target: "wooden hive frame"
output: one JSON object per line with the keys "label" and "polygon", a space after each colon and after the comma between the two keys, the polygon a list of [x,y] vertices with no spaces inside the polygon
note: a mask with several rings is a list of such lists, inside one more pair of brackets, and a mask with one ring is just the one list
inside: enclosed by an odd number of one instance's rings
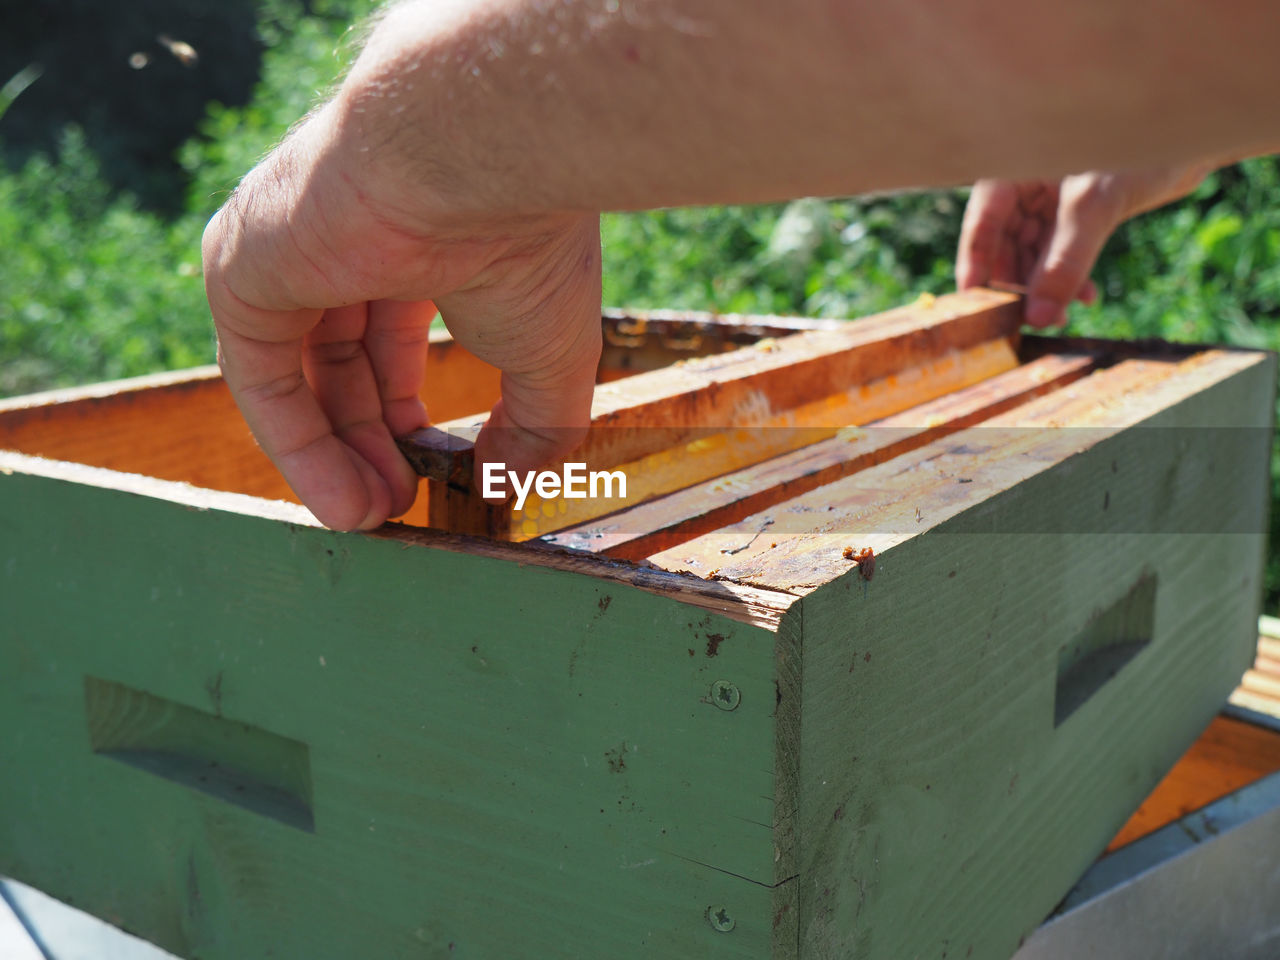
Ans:
{"label": "wooden hive frame", "polygon": [[[1214,713],[1252,658],[1265,529],[1274,357],[1258,352],[1018,338],[1016,297],[973,291],[845,328],[786,336],[783,321],[760,321],[762,348],[708,335],[697,347],[715,355],[606,386],[583,457],[594,464],[660,463],[665,451],[701,443],[641,499],[605,516],[561,514],[524,544],[523,517],[481,512],[465,486],[439,511],[360,536],[322,530],[280,487],[211,371],[0,403],[0,583],[7,611],[0,657],[1,770],[23,789],[0,791],[0,868],[189,957],[350,956],[376,946],[388,957],[1005,957],[1061,896]],[[437,418],[483,411],[493,392],[444,402],[453,348],[439,343],[427,404]],[[629,416],[722,398],[634,444],[608,432]],[[618,352],[643,348],[635,368],[654,365],[647,326],[625,318]],[[442,517],[464,530],[481,521],[494,538],[425,528]],[[667,358],[696,339],[668,321]],[[745,409],[760,417],[746,435],[723,438]],[[460,351],[461,380],[493,386]],[[769,403],[740,404],[756,388]]]}

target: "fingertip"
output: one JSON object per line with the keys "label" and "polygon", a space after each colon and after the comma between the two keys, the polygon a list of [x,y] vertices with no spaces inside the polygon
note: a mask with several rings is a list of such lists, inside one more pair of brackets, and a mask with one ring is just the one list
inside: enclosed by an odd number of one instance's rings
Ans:
{"label": "fingertip", "polygon": [[[473,488],[485,503],[499,507],[513,498],[515,493],[511,486],[506,472],[510,467],[504,460],[482,460],[477,457],[472,484]],[[490,481],[486,479],[485,465],[490,465],[494,472],[491,483],[492,491],[490,493]]]}
{"label": "fingertip", "polygon": [[386,451],[386,461],[373,461],[374,471],[382,480],[388,491],[389,505],[389,516],[399,516],[405,513],[412,507],[418,492],[420,478],[392,440],[391,446]]}
{"label": "fingertip", "polygon": [[991,277],[993,254],[1000,235],[1008,222],[1016,197],[1016,191],[1010,182],[985,179],[976,182],[967,201],[962,219],[956,266],[957,286],[961,289],[985,284]]}
{"label": "fingertip", "polygon": [[1066,321],[1065,309],[1062,304],[1045,298],[1033,297],[1027,300],[1024,310],[1024,319],[1026,324],[1032,327],[1040,329],[1064,325]]}
{"label": "fingertip", "polygon": [[429,425],[430,420],[425,403],[418,395],[382,402],[382,412],[383,418],[392,436],[400,436]]}
{"label": "fingertip", "polygon": [[345,444],[330,437],[325,461],[308,458],[309,462],[292,464],[282,469],[295,492],[322,525],[340,533],[372,529],[382,524],[391,515],[392,495],[385,479],[361,456]]}
{"label": "fingertip", "polygon": [[500,471],[503,478],[510,471],[522,476],[568,456],[581,442],[587,431],[586,425],[548,427],[535,430],[520,425],[509,416],[504,400],[499,400],[476,439],[474,478],[473,484],[487,502],[501,503],[508,499],[511,492],[506,485],[499,486],[503,493],[498,496],[484,496],[484,471],[486,463],[493,470]]}
{"label": "fingertip", "polygon": [[415,474],[413,482],[406,488],[397,492],[393,499],[393,504],[389,516],[399,517],[409,512],[416,501],[419,490],[419,479]]}
{"label": "fingertip", "polygon": [[[392,493],[387,481],[371,464],[358,454],[349,451],[349,455],[364,487],[366,495],[366,507],[362,516],[349,530],[368,530],[378,527],[392,515]],[[353,515],[359,511],[353,511]]]}

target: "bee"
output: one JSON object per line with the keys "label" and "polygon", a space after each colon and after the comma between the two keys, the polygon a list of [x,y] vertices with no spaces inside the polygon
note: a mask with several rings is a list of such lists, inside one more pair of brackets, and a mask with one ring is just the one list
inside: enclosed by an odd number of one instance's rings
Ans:
{"label": "bee", "polygon": [[197,65],[199,58],[198,52],[189,44],[181,40],[177,40],[165,34],[159,34],[156,39],[158,43],[164,47],[184,66],[190,68]]}

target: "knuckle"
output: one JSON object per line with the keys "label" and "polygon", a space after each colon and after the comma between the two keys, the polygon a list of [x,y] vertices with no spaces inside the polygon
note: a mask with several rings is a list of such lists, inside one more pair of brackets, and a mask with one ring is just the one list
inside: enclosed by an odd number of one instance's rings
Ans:
{"label": "knuckle", "polygon": [[345,340],[321,343],[313,343],[308,346],[308,351],[311,361],[321,365],[339,365],[362,359],[365,354],[363,345],[357,341],[351,340]]}
{"label": "knuckle", "polygon": [[1068,178],[1063,187],[1063,215],[1084,228],[1103,229],[1110,222],[1118,218],[1122,202],[1122,198],[1113,178],[1102,174],[1085,174]]}
{"label": "knuckle", "polygon": [[243,399],[256,403],[269,404],[287,399],[309,388],[302,372],[299,370],[252,384],[243,385],[239,391]]}

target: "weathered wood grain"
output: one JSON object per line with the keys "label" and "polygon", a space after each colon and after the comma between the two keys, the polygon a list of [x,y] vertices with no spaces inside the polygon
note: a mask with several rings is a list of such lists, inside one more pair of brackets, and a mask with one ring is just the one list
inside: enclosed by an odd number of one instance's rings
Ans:
{"label": "weathered wood grain", "polygon": [[[795,597],[788,594],[729,583],[708,584],[699,578],[678,575],[650,566],[640,566],[579,553],[470,538],[391,522],[365,536],[445,551],[569,573],[635,587],[735,620],[772,629]],[[0,476],[21,475],[171,503],[189,511],[215,511],[276,522],[294,527],[320,529],[320,523],[300,504],[216,490],[78,464],[44,459],[0,450]]]}
{"label": "weathered wood grain", "polygon": [[[509,524],[484,505],[460,502],[479,494],[438,475],[427,482],[432,526],[507,539],[526,539],[714,477],[829,436],[844,427],[883,417],[1013,368],[1017,363],[1015,348],[1020,314],[1017,297],[985,291],[968,291],[828,330],[810,331],[604,385],[596,390],[590,431],[571,457],[591,470],[620,469],[628,476],[627,497],[611,501],[530,498],[520,515],[511,515]],[[474,436],[479,420],[470,417],[434,425],[435,429],[465,440]],[[401,449],[412,448],[419,440],[413,433],[400,439]],[[438,458],[410,455],[408,459],[428,467]],[[439,473],[458,474],[464,468],[452,465]]]}
{"label": "weathered wood grain", "polygon": [[275,499],[295,499],[278,472],[254,442],[215,366],[0,401],[0,448],[54,459],[76,461],[104,468]]}
{"label": "weathered wood grain", "polygon": [[1065,354],[1046,356],[912,408],[869,423],[743,469],[613,513],[604,519],[565,529],[543,537],[548,543],[637,561],[705,532],[713,531],[781,501],[915,449],[930,440],[947,435],[1084,376],[1098,362],[1095,354]]}
{"label": "weathered wood grain", "polygon": [[[649,557],[649,561],[663,568],[802,593],[841,576],[850,567],[845,548],[870,548],[877,555],[969,508],[980,506],[997,494],[1137,424],[1148,421],[1152,426],[1169,406],[1264,363],[1260,354],[1214,351],[1177,362],[1129,360],[1080,380],[1063,390],[1029,402],[987,422],[922,446],[916,450]],[[1156,500],[1139,509],[1137,504],[1123,504],[1150,529],[1159,525]]]}

